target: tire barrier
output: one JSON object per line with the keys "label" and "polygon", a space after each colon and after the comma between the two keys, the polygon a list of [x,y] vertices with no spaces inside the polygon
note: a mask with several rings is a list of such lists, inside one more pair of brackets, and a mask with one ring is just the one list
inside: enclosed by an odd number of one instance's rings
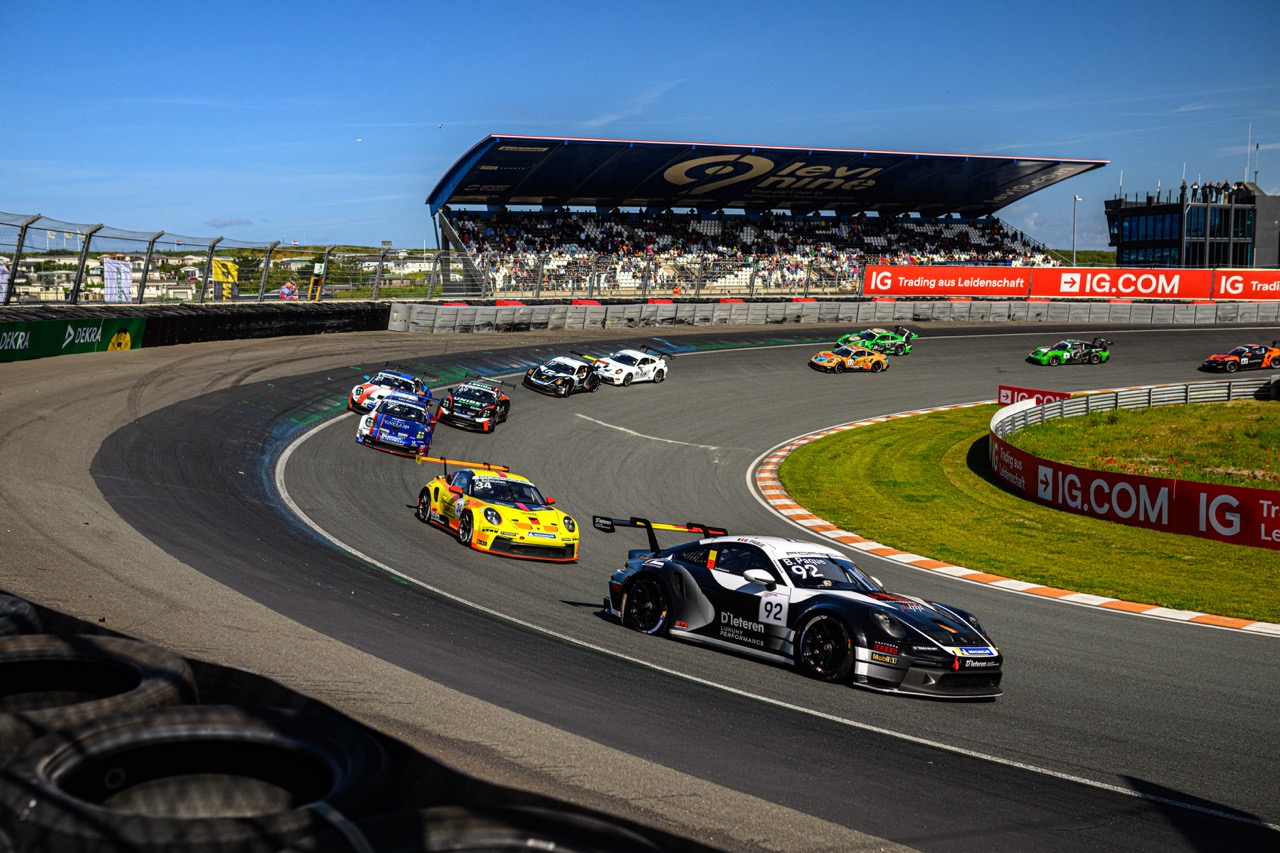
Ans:
{"label": "tire barrier", "polygon": [[554,850],[560,853],[658,853],[663,849],[646,838],[593,817],[568,811],[535,807],[471,808],[450,806],[395,813],[360,822],[348,827],[334,828],[289,846],[283,853],[363,853],[374,850],[384,853],[439,853],[446,851]]}
{"label": "tire barrier", "polygon": [[0,637],[27,634],[39,634],[42,630],[41,622],[35,607],[24,599],[9,595],[0,593]]}
{"label": "tire barrier", "polygon": [[36,634],[0,638],[0,766],[27,744],[54,731],[111,714],[195,702],[198,693],[190,666],[180,657],[162,648],[134,640],[109,636]]}
{"label": "tire barrier", "polygon": [[20,851],[98,851],[106,853],[268,853],[330,827],[373,815],[387,792],[391,769],[387,753],[371,730],[340,718],[267,708],[223,706],[179,706],[114,715],[78,725],[34,741],[0,770],[0,830],[8,833]]}

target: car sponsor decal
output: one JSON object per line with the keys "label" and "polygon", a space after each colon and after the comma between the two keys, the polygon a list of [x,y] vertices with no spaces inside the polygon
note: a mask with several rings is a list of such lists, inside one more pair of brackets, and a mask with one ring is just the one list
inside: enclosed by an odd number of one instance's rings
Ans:
{"label": "car sponsor decal", "polygon": [[544,538],[549,539],[555,539],[557,535],[553,534],[535,531],[529,531],[526,535],[530,537]]}
{"label": "car sponsor decal", "polygon": [[718,552],[714,549],[709,551],[709,555],[707,561],[707,568],[714,570],[716,567],[716,563]]}
{"label": "car sponsor decal", "polygon": [[873,661],[875,661],[886,664],[895,665],[899,662],[897,656],[888,655],[877,652],[872,652],[870,656]]}
{"label": "car sponsor decal", "polygon": [[722,612],[720,616],[719,629],[719,635],[723,638],[734,642],[763,648],[765,644],[763,636],[766,628],[762,623],[742,618],[727,612]]}
{"label": "car sponsor decal", "polygon": [[759,595],[759,609],[757,618],[760,623],[785,626],[789,607],[789,596],[783,592],[771,592],[767,591]]}
{"label": "car sponsor decal", "polygon": [[988,657],[994,657],[996,654],[995,650],[989,647],[957,647],[954,651],[957,656]]}
{"label": "car sponsor decal", "polygon": [[899,653],[899,648],[894,644],[878,641],[872,643],[872,650],[886,654],[895,655]]}

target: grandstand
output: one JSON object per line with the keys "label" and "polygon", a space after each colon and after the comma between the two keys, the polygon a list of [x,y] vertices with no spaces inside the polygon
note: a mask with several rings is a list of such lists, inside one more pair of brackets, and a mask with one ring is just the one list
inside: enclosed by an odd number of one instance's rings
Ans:
{"label": "grandstand", "polygon": [[1105,164],[1101,161],[990,157],[853,150],[773,148],[613,140],[491,136],[480,142],[447,173],[428,200],[444,247],[461,260],[463,291],[477,295],[540,294],[546,291],[602,295],[844,293],[860,289],[862,270],[869,264],[1004,265],[1055,265],[1044,246],[998,220],[993,212],[1038,190]]}

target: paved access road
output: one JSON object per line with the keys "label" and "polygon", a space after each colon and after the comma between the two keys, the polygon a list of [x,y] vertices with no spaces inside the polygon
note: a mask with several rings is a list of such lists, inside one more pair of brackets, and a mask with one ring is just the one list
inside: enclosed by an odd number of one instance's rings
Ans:
{"label": "paved access road", "polygon": [[[336,415],[354,378],[385,360],[515,365],[531,356],[475,351],[477,344],[547,348],[554,335],[417,337],[374,333],[186,347],[0,366],[0,493],[12,555],[0,586],[191,654],[254,668],[324,699],[465,769],[685,832],[731,849],[849,849],[891,842],[921,849],[1036,848],[1194,849],[1209,840],[1247,845],[1262,837],[1253,821],[1278,822],[1277,668],[1265,665],[1276,639],[1093,611],[994,590],[867,559],[862,560],[888,587],[957,604],[981,616],[1009,656],[1004,699],[979,705],[905,700],[810,682],[782,668],[629,633],[598,614],[607,575],[640,540],[586,530],[581,563],[555,567],[477,555],[413,519],[411,503],[432,469],[354,444],[354,417]],[[745,478],[753,459],[782,440],[823,426],[906,409],[991,398],[998,383],[1073,389],[1195,379],[1203,354],[1250,336],[1235,329],[1112,331],[1117,356],[1103,367],[1035,368],[1021,359],[1059,330],[938,325],[884,375],[823,376],[804,367],[813,347],[718,352],[678,358],[669,381],[558,400],[515,389],[511,421],[489,437],[439,427],[433,452],[502,462],[530,476],[583,522],[594,513],[704,521],[744,532],[802,535],[754,501]],[[297,519],[275,489],[276,458],[289,447],[282,477],[288,496],[313,523],[363,556],[346,554]],[[783,337],[773,328],[698,332],[719,339]],[[791,327],[788,335],[821,336],[821,329]],[[1147,800],[1118,795],[1107,786],[1146,793]],[[620,334],[583,334],[587,346]]]}

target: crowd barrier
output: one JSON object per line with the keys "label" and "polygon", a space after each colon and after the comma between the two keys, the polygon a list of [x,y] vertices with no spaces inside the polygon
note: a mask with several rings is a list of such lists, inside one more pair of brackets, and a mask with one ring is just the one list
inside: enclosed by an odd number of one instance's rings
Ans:
{"label": "crowd barrier", "polygon": [[1260,548],[1280,550],[1280,492],[1273,488],[1251,488],[1194,482],[1170,478],[1087,469],[1037,457],[1018,448],[1008,439],[1022,428],[1057,418],[1081,416],[1103,411],[1249,399],[1280,400],[1280,377],[1249,380],[1230,380],[1145,387],[1093,393],[1040,403],[1029,398],[999,409],[990,422],[989,459],[993,474],[1005,487],[1027,499],[1053,508],[1128,525]]}

